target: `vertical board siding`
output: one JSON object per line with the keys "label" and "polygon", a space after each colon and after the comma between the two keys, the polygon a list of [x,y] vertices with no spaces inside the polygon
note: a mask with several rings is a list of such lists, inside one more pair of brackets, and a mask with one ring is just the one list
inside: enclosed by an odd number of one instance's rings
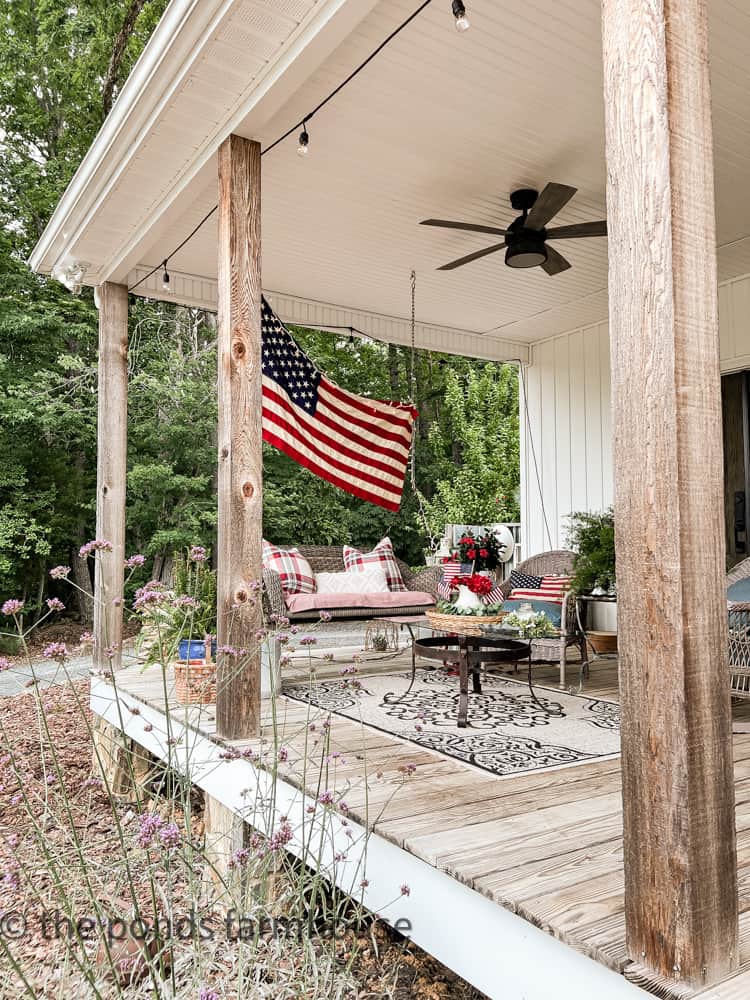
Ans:
{"label": "vertical board siding", "polygon": [[[611,427],[609,381],[609,350],[607,324],[603,323],[533,345],[532,363],[526,370],[529,404],[521,470],[524,554],[528,555],[550,548],[564,547],[570,513],[580,510],[602,510],[611,503],[612,487]],[[534,448],[539,461],[540,490],[533,461]],[[542,507],[546,510],[549,534],[546,529]]]}
{"label": "vertical board siding", "polygon": [[[568,514],[578,510],[600,511],[612,504],[613,486],[612,434],[608,324],[604,322],[532,344],[530,363],[525,369],[528,403],[528,424],[522,401],[521,497],[523,556],[565,545]],[[719,284],[719,326],[722,373],[750,369],[750,275]],[[546,528],[541,505],[546,509],[549,533]],[[534,463],[536,451],[541,491]]]}

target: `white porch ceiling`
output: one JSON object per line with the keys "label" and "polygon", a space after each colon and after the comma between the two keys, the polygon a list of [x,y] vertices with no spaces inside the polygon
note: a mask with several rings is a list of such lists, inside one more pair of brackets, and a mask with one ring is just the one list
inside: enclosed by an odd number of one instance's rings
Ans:
{"label": "white porch ceiling", "polygon": [[[607,259],[605,238],[556,243],[574,267],[552,279],[538,269],[518,272],[504,267],[502,252],[453,272],[436,272],[435,267],[492,242],[494,238],[417,226],[429,215],[500,226],[514,218],[507,196],[515,188],[561,181],[580,190],[554,222],[565,225],[606,216],[599,0],[526,0],[524,5],[496,0],[470,0],[471,30],[461,36],[454,30],[448,0],[436,0],[310,123],[310,155],[298,158],[294,136],[263,157],[263,282],[285,301],[333,304],[345,310],[405,320],[409,312],[409,271],[418,270],[418,317],[426,325],[468,335],[475,354],[485,341],[487,356],[514,356],[513,347],[606,318]],[[215,147],[231,129],[268,145],[321,100],[418,5],[415,0],[201,0],[182,31],[193,30],[192,51],[181,54],[176,36],[169,99],[154,108],[105,196],[67,242],[53,232],[34,263],[49,271],[60,253],[90,262],[89,280],[132,280],[167,256],[216,202]],[[750,272],[750,199],[744,195],[750,175],[750,4],[716,0],[710,5],[720,279]],[[170,270],[196,277],[189,300],[211,305],[216,271],[216,225],[213,217],[170,262]],[[190,3],[174,0],[167,14]]]}

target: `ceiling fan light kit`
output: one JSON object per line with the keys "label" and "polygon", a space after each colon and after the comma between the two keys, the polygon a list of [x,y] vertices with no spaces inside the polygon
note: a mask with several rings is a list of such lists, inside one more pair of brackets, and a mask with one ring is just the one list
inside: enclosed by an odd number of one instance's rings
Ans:
{"label": "ceiling fan light kit", "polygon": [[502,236],[502,242],[472,253],[442,266],[438,270],[452,270],[505,248],[505,265],[516,269],[540,266],[550,277],[570,268],[571,264],[554,248],[547,246],[547,240],[599,237],[607,235],[606,220],[584,223],[546,229],[547,224],[574,197],[577,188],[549,182],[540,193],[532,189],[519,189],[510,195],[511,208],[522,213],[505,229],[469,223],[437,219],[425,219],[419,224],[437,227]]}

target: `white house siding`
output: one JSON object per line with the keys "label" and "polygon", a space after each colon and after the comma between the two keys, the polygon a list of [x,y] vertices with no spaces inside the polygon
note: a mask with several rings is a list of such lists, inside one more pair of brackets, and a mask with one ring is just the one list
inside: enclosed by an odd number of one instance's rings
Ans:
{"label": "white house siding", "polygon": [[[532,344],[530,363],[524,369],[525,398],[528,408],[528,421],[522,388],[521,399],[521,496],[522,542],[524,557],[550,548],[565,547],[567,515],[576,510],[600,511],[612,504],[613,478],[609,346],[608,323],[602,322]],[[750,368],[750,275],[720,283],[719,292],[719,314],[722,373]]]}

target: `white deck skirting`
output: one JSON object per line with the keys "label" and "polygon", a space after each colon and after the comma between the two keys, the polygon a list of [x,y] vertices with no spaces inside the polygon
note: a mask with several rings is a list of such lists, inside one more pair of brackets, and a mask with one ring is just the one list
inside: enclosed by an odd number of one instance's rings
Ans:
{"label": "white deck skirting", "polygon": [[[403,931],[411,924],[410,937],[422,948],[481,991],[498,1000],[572,1000],[603,996],[610,1000],[650,996],[622,976],[578,952],[513,913],[381,837],[351,820],[347,827],[354,839],[347,838],[344,827],[333,830],[325,842],[322,868],[347,892],[366,876],[369,884],[360,897],[367,908]],[[312,822],[306,807],[313,805],[319,817],[325,809],[286,780],[274,776],[247,760],[223,760],[222,745],[171,717],[169,724],[173,745],[168,747],[165,714],[114,687],[107,680],[93,679],[91,690],[91,710],[162,760],[167,760],[195,784],[235,813],[248,817],[245,789],[259,789],[258,799],[268,801],[275,796],[275,816],[256,818],[255,825],[271,825],[285,815],[295,829]],[[288,849],[298,857],[305,853],[301,843],[293,840]],[[347,853],[345,861],[333,862],[336,852]],[[410,895],[400,896],[400,885],[409,885]]]}

